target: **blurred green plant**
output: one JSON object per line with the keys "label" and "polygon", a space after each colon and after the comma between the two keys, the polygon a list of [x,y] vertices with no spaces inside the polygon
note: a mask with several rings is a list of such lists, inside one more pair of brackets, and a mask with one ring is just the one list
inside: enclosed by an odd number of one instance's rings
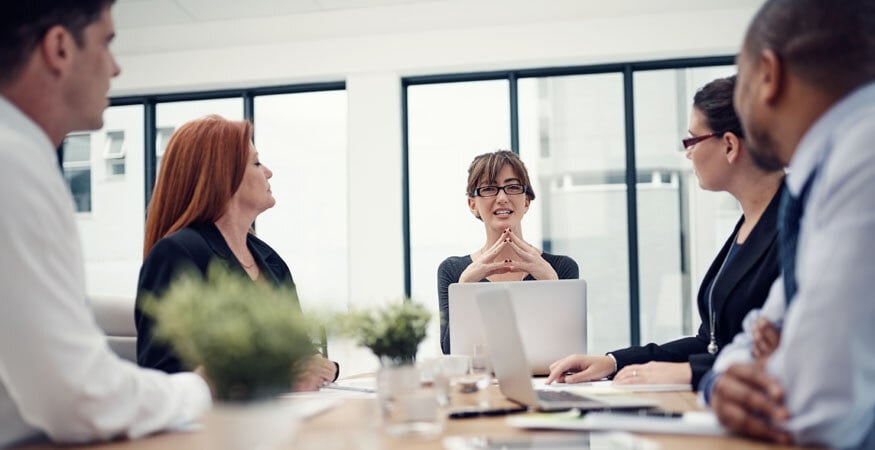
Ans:
{"label": "blurred green plant", "polygon": [[414,364],[419,344],[424,340],[431,314],[423,305],[407,300],[376,308],[355,310],[339,315],[332,326],[339,334],[351,337],[360,345],[368,348],[380,359],[382,366]]}
{"label": "blurred green plant", "polygon": [[222,263],[214,262],[209,266],[206,279],[196,272],[185,273],[172,283],[160,298],[148,297],[143,304],[144,311],[156,320],[155,338],[170,344],[183,362],[191,368],[202,367],[211,384],[217,399],[228,401],[246,401],[269,397],[291,389],[294,381],[308,359],[317,352],[312,339],[315,325],[305,319],[293,301],[296,292],[288,289],[280,289],[261,282],[254,282],[244,274],[231,272]]}

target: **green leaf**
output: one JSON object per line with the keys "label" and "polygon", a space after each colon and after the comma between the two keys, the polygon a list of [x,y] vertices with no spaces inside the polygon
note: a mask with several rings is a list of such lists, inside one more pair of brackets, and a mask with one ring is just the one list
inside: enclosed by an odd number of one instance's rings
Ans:
{"label": "green leaf", "polygon": [[333,323],[333,329],[338,333],[355,339],[358,344],[368,348],[385,364],[401,364],[415,361],[418,346],[425,338],[431,315],[422,304],[406,300],[378,308],[355,310],[339,315]]}
{"label": "green leaf", "polygon": [[173,282],[160,298],[151,297],[145,300],[143,310],[156,320],[155,338],[170,344],[183,362],[191,368],[202,366],[213,385],[217,398],[224,400],[247,400],[290,390],[303,362],[316,353],[311,336],[315,336],[313,325],[303,317],[294,301],[294,290],[277,288],[261,282],[254,282],[243,274],[233,273],[218,261],[209,266],[207,277],[203,279],[198,272],[188,272]]}

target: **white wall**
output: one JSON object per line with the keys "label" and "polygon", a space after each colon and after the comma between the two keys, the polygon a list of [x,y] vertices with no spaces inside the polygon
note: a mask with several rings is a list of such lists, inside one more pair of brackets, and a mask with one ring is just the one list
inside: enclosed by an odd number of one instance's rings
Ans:
{"label": "white wall", "polygon": [[[404,280],[401,193],[401,148],[400,79],[394,73],[372,73],[368,74],[353,74],[346,78],[349,120],[347,127],[348,147],[348,264],[349,305],[359,307],[401,300],[404,294]],[[350,343],[331,342],[330,356],[342,362],[351,373],[374,370],[377,361],[369,352],[358,349]]]}
{"label": "white wall", "polygon": [[747,23],[762,0],[615,0],[611,2],[591,0],[503,0],[497,1],[461,0],[252,19],[130,28],[120,28],[114,47],[123,70],[113,87],[113,95],[196,90],[345,79],[352,74],[367,72],[397,73],[402,76],[495,69],[560,66],[736,53]]}

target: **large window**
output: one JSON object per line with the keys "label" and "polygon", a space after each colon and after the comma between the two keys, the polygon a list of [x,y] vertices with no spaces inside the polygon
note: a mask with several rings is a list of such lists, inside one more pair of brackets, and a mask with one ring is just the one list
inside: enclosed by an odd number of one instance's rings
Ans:
{"label": "large window", "polygon": [[626,230],[625,139],[623,124],[622,74],[603,74],[521,79],[519,83],[520,155],[540,187],[529,213],[533,215],[529,220],[541,222],[543,230],[543,240],[532,242],[552,253],[569,255],[579,263],[581,278],[587,280],[588,300],[587,340],[590,352],[601,353],[626,344],[629,336],[628,266]]}
{"label": "large window", "polygon": [[209,115],[218,115],[229,120],[243,120],[243,103],[241,97],[225,98],[204,100],[182,101],[167,103],[159,103],[156,108],[157,131],[156,136],[156,175],[160,168],[160,164],[170,137],[177,128],[187,122]]}
{"label": "large window", "polygon": [[703,191],[699,186],[690,163],[685,157],[678,139],[688,134],[688,120],[695,91],[711,80],[735,73],[731,65],[705,68],[660,70],[637,72],[634,79],[635,95],[636,164],[640,177],[637,196],[640,281],[640,317],[642,342],[662,342],[695,333],[700,323],[696,302],[699,282],[740,215],[738,204],[729,194]]}
{"label": "large window", "polygon": [[[444,258],[469,254],[485,244],[484,226],[468,211],[466,192],[467,168],[476,155],[509,147],[510,128],[508,102],[508,82],[504,80],[412,86],[408,89],[409,131],[410,227],[412,298],[426,305],[438,318],[437,287],[437,267]],[[439,354],[439,320],[433,320],[427,340],[419,347],[422,358]],[[523,221],[524,237],[532,242],[540,241],[538,216]]]}
{"label": "large window", "polygon": [[691,165],[680,151],[679,139],[685,135],[693,92],[708,81],[733,73],[730,57],[705,60],[624,64],[591,68],[535,70],[486,75],[498,79],[478,82],[479,74],[406,79],[407,99],[409,194],[409,241],[411,292],[414,298],[437,308],[436,270],[443,257],[469,254],[483,245],[483,228],[471,218],[464,201],[465,169],[473,156],[518,142],[517,150],[527,166],[538,196],[523,222],[526,239],[549,252],[573,256],[588,284],[588,345],[590,353],[601,353],[634,343],[660,342],[695,333],[700,321],[695,300],[698,284],[739,215],[738,205],[730,195],[699,190]]}
{"label": "large window", "polygon": [[78,218],[79,231],[82,239],[85,261],[87,288],[90,297],[133,298],[136,290],[136,281],[142,256],[143,234],[143,158],[144,154],[143,105],[128,105],[109,107],[104,114],[104,128],[85,135],[90,138],[95,163],[92,172],[92,189],[93,201],[91,213]]}
{"label": "large window", "polygon": [[[258,232],[290,263],[304,303],[327,300],[344,305],[347,299],[346,230],[346,96],[343,90],[288,95],[276,95],[249,99],[258,109],[255,127],[259,150],[264,161],[275,173],[272,183],[278,206],[257,222]],[[108,298],[133,305],[143,249],[146,189],[154,184],[146,175],[146,143],[150,133],[154,138],[154,155],[158,171],[168,141],[175,130],[185,122],[211,114],[217,114],[231,120],[242,120],[244,116],[244,98],[242,94],[226,98],[185,100],[174,94],[171,101],[125,98],[126,105],[109,107],[105,112],[103,130],[71,134],[65,139],[63,167],[78,210],[77,218],[85,259],[88,296]],[[334,167],[334,175],[327,177],[323,167]],[[322,282],[330,270],[332,283]],[[301,194],[321,191],[325,196]],[[154,123],[145,119],[154,113]],[[153,123],[154,128],[145,128],[144,123]]]}
{"label": "large window", "polygon": [[346,121],[347,107],[346,91],[329,91],[262,96],[255,97],[255,142],[261,160],[273,173],[270,183],[276,206],[262,214],[255,223],[258,235],[272,246],[284,259],[291,269],[304,310],[345,309],[348,302],[348,203]]}

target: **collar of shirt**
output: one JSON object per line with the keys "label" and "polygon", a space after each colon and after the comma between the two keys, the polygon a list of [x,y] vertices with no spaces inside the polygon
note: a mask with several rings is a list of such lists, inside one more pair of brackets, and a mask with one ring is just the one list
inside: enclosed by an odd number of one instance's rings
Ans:
{"label": "collar of shirt", "polygon": [[875,103],[875,82],[870,82],[852,92],[836,103],[819,118],[815,122],[805,134],[796,149],[789,166],[786,182],[791,194],[798,196],[804,185],[812,173],[827,157],[832,148],[828,143],[832,140],[834,135],[842,132],[844,122],[853,119],[854,113],[860,108]]}
{"label": "collar of shirt", "polygon": [[21,111],[16,105],[12,103],[5,97],[0,94],[0,133],[9,133],[21,135],[37,144],[42,151],[40,157],[56,167],[57,163],[56,149],[43,129],[35,122]]}

